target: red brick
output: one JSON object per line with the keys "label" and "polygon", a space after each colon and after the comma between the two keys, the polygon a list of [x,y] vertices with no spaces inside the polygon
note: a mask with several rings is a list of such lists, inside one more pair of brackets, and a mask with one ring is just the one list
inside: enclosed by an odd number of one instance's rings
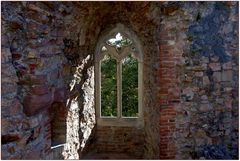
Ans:
{"label": "red brick", "polygon": [[172,51],[172,47],[168,44],[168,41],[161,41],[164,42],[160,45],[159,49],[160,53],[165,51],[170,52]]}
{"label": "red brick", "polygon": [[165,99],[160,99],[159,104],[167,104],[168,101]]}

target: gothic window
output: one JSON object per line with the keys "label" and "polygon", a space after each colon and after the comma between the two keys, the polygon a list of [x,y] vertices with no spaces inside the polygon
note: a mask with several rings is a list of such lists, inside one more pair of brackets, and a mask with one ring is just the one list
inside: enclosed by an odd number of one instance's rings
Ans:
{"label": "gothic window", "polygon": [[124,32],[114,31],[110,35],[105,37],[98,47],[96,60],[95,64],[96,68],[96,97],[97,123],[103,125],[130,125],[134,125],[142,119],[142,109],[141,105],[142,97],[142,57],[138,47],[135,42],[131,39],[129,35],[125,34]]}

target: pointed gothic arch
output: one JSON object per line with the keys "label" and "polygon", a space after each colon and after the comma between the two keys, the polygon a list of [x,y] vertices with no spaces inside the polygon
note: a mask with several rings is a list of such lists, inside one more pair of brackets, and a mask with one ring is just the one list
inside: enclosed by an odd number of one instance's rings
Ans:
{"label": "pointed gothic arch", "polygon": [[[143,100],[143,85],[142,81],[143,77],[142,78],[143,72],[143,53],[140,42],[135,33],[130,30],[121,24],[117,24],[115,27],[110,30],[103,32],[98,41],[95,52],[95,102],[96,112],[97,124],[101,126],[132,126],[143,127],[143,112],[142,108]],[[101,114],[101,61],[104,57],[108,52],[117,62],[117,67],[116,71],[117,75],[117,117],[102,117]],[[122,114],[122,60],[130,54],[137,60],[138,64],[138,104],[138,113],[137,117],[124,117]],[[125,38],[131,42],[119,50],[113,45],[107,43],[109,40],[114,38],[119,33]],[[102,50],[104,46],[105,50]]]}

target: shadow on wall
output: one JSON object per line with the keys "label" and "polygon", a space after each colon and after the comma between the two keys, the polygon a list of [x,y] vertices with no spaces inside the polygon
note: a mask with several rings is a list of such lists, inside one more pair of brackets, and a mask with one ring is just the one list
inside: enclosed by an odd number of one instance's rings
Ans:
{"label": "shadow on wall", "polygon": [[94,97],[94,69],[92,65],[92,60],[90,55],[87,55],[76,67],[70,66],[74,70],[73,74],[73,78],[71,81],[69,90],[67,93],[67,98],[66,105],[57,103],[52,104],[52,117],[53,115],[52,124],[52,145],[53,159],[77,159],[81,158],[81,154],[86,145],[89,138],[95,125],[95,120]]}
{"label": "shadow on wall", "polygon": [[50,109],[51,121],[51,148],[53,152],[53,158],[56,159],[63,159],[62,155],[61,157],[61,152],[63,149],[63,147],[66,142],[66,115],[67,111],[64,103],[56,102],[54,102],[51,107]]}

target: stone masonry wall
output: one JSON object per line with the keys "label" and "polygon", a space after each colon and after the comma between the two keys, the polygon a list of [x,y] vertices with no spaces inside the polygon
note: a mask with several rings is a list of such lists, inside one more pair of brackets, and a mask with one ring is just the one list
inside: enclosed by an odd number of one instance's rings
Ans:
{"label": "stone masonry wall", "polygon": [[[189,44],[188,51],[184,53],[183,58],[186,60],[181,69],[182,75],[180,78],[181,82],[184,82],[181,87],[181,103],[176,109],[178,115],[176,125],[180,131],[177,135],[188,140],[188,144],[180,144],[180,138],[177,142],[178,148],[183,150],[178,150],[177,157],[198,159],[201,158],[209,159],[226,158],[238,158],[238,96],[237,92],[238,86],[238,14],[238,3],[232,2],[228,3],[220,2],[208,3],[207,7],[203,4],[192,4],[200,9],[196,15],[196,19],[188,26],[186,34]],[[189,7],[186,4],[185,8]]]}
{"label": "stone masonry wall", "polygon": [[[57,131],[62,135],[61,143],[66,143],[67,139],[66,129],[53,129],[59,126],[54,122],[61,118],[51,118],[50,116],[58,117],[63,116],[62,123],[66,122],[68,113],[68,106],[66,106],[67,100],[73,92],[69,93],[70,84],[78,61],[81,62],[88,48],[86,37],[82,36],[81,40],[77,41],[80,36],[71,31],[81,32],[82,35],[89,31],[80,31],[84,28],[76,25],[83,21],[78,21],[75,14],[69,15],[70,11],[74,11],[79,15],[78,9],[71,10],[72,3],[65,4],[63,3],[51,2],[2,2],[2,32],[1,47],[2,78],[2,116],[1,120],[2,132],[2,159],[51,159],[53,154],[51,149],[52,141],[59,140],[58,137],[54,138]],[[69,56],[72,50],[66,50],[65,40],[70,38],[81,45],[78,49],[74,63]],[[85,78],[80,81],[84,86],[88,81],[88,75],[90,75],[92,80],[94,79],[87,70],[83,70],[86,74]],[[51,113],[55,103],[63,104],[55,108],[62,108],[59,114],[55,113]],[[84,101],[79,100],[79,104],[84,104]],[[59,158],[63,158],[61,150]],[[70,114],[70,119],[74,116]],[[93,49],[88,51],[90,54]],[[90,105],[87,102],[85,106]],[[82,13],[80,16],[85,17]],[[82,133],[78,130],[77,133]]]}
{"label": "stone masonry wall", "polygon": [[[102,150],[123,152],[129,149],[134,155],[147,159],[238,159],[238,118],[238,84],[239,80],[238,73],[238,38],[239,34],[238,27],[238,2],[1,2],[1,121],[2,159],[79,159],[87,151],[97,151]],[[143,99],[144,129],[138,130],[133,128],[113,127],[98,127],[95,121],[94,92],[94,52],[99,37],[106,29],[111,28],[118,23],[122,23],[136,34],[141,42],[142,49],[144,54],[143,69]],[[60,140],[64,145],[55,149],[50,149],[54,140]],[[113,134],[110,143],[109,138],[103,137],[108,131]],[[122,146],[112,146],[114,141]],[[67,128],[57,128],[63,125]],[[136,135],[138,141],[133,141]],[[58,118],[63,124],[59,125]]]}
{"label": "stone masonry wall", "polygon": [[[28,159],[51,158],[51,121],[48,109],[55,100],[59,99],[62,101],[61,97],[63,92],[61,88],[63,84],[59,71],[62,69],[58,66],[64,58],[64,56],[60,54],[61,44],[57,36],[54,36],[54,31],[51,31],[53,23],[49,12],[38,7],[30,3],[24,2],[4,2],[2,5],[2,46],[2,77],[8,82],[13,82],[14,84],[9,88],[1,89],[9,98],[2,95],[2,116],[1,120],[2,124],[2,159]],[[15,100],[15,108],[12,108],[11,101]],[[11,109],[13,113],[9,113],[6,109]],[[10,73],[7,75],[3,75],[5,73]]]}
{"label": "stone masonry wall", "polygon": [[163,5],[165,9],[162,9],[161,23],[159,39],[160,53],[160,84],[161,88],[159,93],[160,103],[160,158],[165,159],[199,159],[238,158],[238,91],[238,15],[237,2],[199,2],[201,3],[191,2],[186,3],[167,3]]}

